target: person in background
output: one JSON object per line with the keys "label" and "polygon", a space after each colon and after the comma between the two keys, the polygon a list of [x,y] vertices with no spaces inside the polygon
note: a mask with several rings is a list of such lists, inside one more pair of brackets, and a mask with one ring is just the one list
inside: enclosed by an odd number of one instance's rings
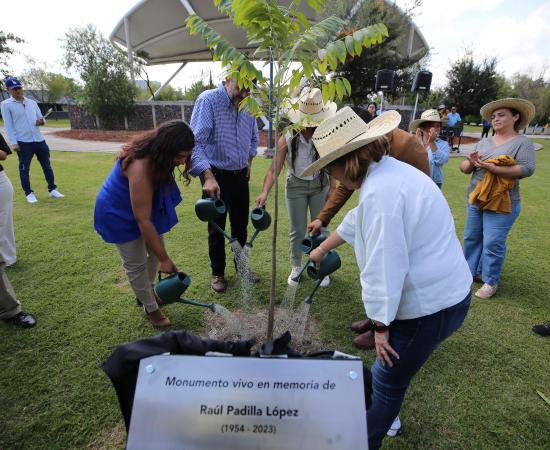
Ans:
{"label": "person in background", "polygon": [[[257,154],[259,136],[256,119],[245,110],[239,110],[239,104],[250,94],[248,89],[239,87],[236,79],[227,77],[218,88],[205,91],[199,95],[195,103],[191,119],[191,126],[195,134],[196,144],[192,158],[191,175],[200,176],[204,197],[221,198],[226,204],[231,224],[231,235],[243,248],[246,242],[250,200],[249,183],[253,157]],[[224,293],[227,287],[225,276],[226,261],[224,236],[209,224],[208,229],[208,248],[212,271],[211,288],[218,293]],[[245,271],[249,282],[256,283],[260,282],[260,277],[254,271]],[[216,220],[217,225],[225,230],[227,213]]]}
{"label": "person in background", "polygon": [[450,149],[446,141],[439,138],[441,127],[441,120],[438,111],[431,109],[423,112],[420,119],[412,121],[409,127],[410,131],[415,135],[419,142],[426,150],[430,165],[430,176],[437,186],[441,189],[443,180],[443,175],[442,166],[448,162]]}
{"label": "person in background", "polygon": [[[298,103],[298,110],[289,108],[287,114],[291,122],[295,124],[302,124],[306,127],[299,132],[293,131],[281,136],[278,142],[278,159],[271,164],[265,176],[262,191],[256,199],[256,203],[261,207],[265,205],[267,198],[275,180],[275,164],[277,164],[277,177],[286,159],[288,168],[285,190],[290,226],[289,230],[291,262],[292,269],[287,281],[290,286],[298,283],[293,280],[300,272],[303,254],[300,245],[306,234],[308,209],[312,220],[321,211],[329,191],[329,187],[334,187],[328,176],[323,172],[318,172],[306,177],[300,176],[303,170],[319,157],[311,140],[317,125],[336,112],[337,107],[334,102],[323,103],[321,90],[315,88],[305,87],[297,98],[291,99],[292,103]],[[328,276],[321,281],[321,286],[326,286],[331,282]]]}
{"label": "person in background", "polygon": [[377,358],[372,367],[372,406],[367,410],[368,449],[377,450],[399,411],[410,382],[438,346],[462,325],[470,306],[472,278],[457,238],[451,211],[441,192],[429,178],[409,165],[388,156],[389,146],[385,135],[398,126],[401,117],[396,111],[388,111],[366,125],[350,108],[345,107],[318,127],[312,138],[320,158],[307,168],[302,175],[308,175],[323,168],[348,189],[359,191],[358,206],[348,212],[336,230],[310,254],[310,260],[318,266],[329,251],[345,243],[353,247],[359,269],[362,299],[370,320],[369,327],[374,333]]}
{"label": "person in background", "polygon": [[32,204],[37,202],[36,196],[30,185],[30,165],[35,154],[44,173],[48,186],[49,196],[53,198],[61,198],[65,196],[58,191],[54,178],[54,173],[50,163],[50,153],[49,148],[38,128],[44,125],[45,121],[36,102],[25,97],[22,85],[16,77],[8,77],[3,81],[11,97],[3,101],[0,106],[9,143],[12,149],[18,154],[19,162],[19,173],[22,187],[28,203]]}
{"label": "person in background", "polygon": [[159,301],[154,294],[153,285],[158,271],[165,273],[176,273],[178,269],[167,253],[162,236],[177,224],[176,206],[181,202],[181,195],[174,176],[175,167],[184,166],[182,176],[189,182],[188,170],[190,158],[194,145],[194,136],[189,126],[184,121],[171,121],[163,124],[159,127],[144,134],[123,147],[111,171],[97,196],[94,215],[94,228],[105,242],[115,244],[120,254],[125,272],[139,304],[143,305],[148,320],[154,327],[165,328],[171,325],[170,321],[159,308]]}
{"label": "person in background", "polygon": [[367,117],[362,117],[365,122],[367,123],[377,117],[377,104],[373,102],[372,102],[368,104],[367,110],[368,114],[364,115]]}
{"label": "person in background", "polygon": [[445,105],[444,104],[440,104],[438,108],[438,112],[442,121],[446,121],[447,119],[447,109]]}
{"label": "person in background", "polygon": [[455,137],[459,137],[461,132],[462,123],[462,119],[460,115],[457,111],[457,106],[451,106],[451,112],[446,115],[447,127],[452,128],[454,132],[449,134],[448,143],[452,150],[458,149],[457,147],[455,148],[453,143]]}
{"label": "person in background", "polygon": [[[430,167],[427,153],[425,149],[412,134],[400,129],[395,128],[386,135],[389,143],[389,155],[412,166],[421,171],[429,177],[430,175]],[[332,219],[352,195],[354,190],[349,189],[344,185],[340,183],[337,188],[331,191],[323,208],[314,220],[308,224],[308,232],[314,235],[318,234],[323,227],[327,227]],[[353,339],[353,345],[358,348],[363,349],[369,349],[374,347],[374,337],[373,333],[369,328],[370,321],[367,317],[366,319],[355,321],[351,324],[351,330],[359,335]],[[364,121],[361,126],[365,126]]]}
{"label": "person in background", "polygon": [[[533,143],[525,136],[518,134],[535,116],[535,107],[530,101],[517,98],[505,98],[488,103],[481,108],[480,112],[483,119],[490,120],[496,133],[494,137],[481,140],[476,146],[474,152],[461,162],[460,169],[463,173],[472,175],[467,194],[467,214],[464,232],[464,253],[474,279],[484,282],[480,289],[475,292],[475,296],[481,299],[486,299],[495,295],[500,279],[506,252],[506,238],[521,210],[520,202],[519,179],[531,176],[535,169],[535,151]],[[493,200],[487,203],[484,199]]]}
{"label": "person in background", "polygon": [[[0,163],[0,255],[6,266],[10,266],[16,263],[16,247],[13,223],[13,187],[10,180],[6,174],[2,165]],[[12,153],[10,148],[0,133],[0,161],[5,160],[8,155]]]}
{"label": "person in background", "polygon": [[28,313],[22,311],[20,302],[17,298],[13,288],[5,272],[6,265],[0,254],[0,319],[15,326],[23,328],[30,328],[35,326],[37,322],[35,317]]}
{"label": "person in background", "polygon": [[482,124],[482,128],[481,139],[485,138],[483,137],[488,137],[488,134],[491,127],[491,124],[489,120],[485,119],[483,119]]}

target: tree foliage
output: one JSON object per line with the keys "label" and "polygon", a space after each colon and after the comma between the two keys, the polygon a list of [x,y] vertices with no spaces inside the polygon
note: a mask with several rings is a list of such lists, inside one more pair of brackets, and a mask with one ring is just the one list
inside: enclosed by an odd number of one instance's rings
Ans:
{"label": "tree foliage", "polygon": [[[396,90],[394,95],[389,97],[399,97],[410,94],[410,90],[415,74],[427,63],[428,53],[411,57],[404,55],[402,48],[409,35],[410,27],[409,22],[412,18],[414,10],[421,4],[418,0],[409,10],[401,11],[395,6],[382,1],[365,1],[352,18],[348,27],[348,33],[357,28],[381,21],[391,30],[391,34],[385,41],[383,46],[377,46],[369,48],[356,57],[347,59],[343,65],[339,67],[335,74],[347,78],[354,87],[351,97],[352,102],[356,104],[368,102],[369,97],[375,90],[375,80],[377,71],[383,69],[391,69],[396,71]],[[342,0],[337,2],[326,3],[324,10],[325,14],[336,14],[341,17],[346,17],[357,2],[356,0]]]}
{"label": "tree foliage", "polygon": [[126,55],[115,47],[92,25],[81,28],[73,28],[66,33],[63,41],[64,55],[63,62],[66,68],[76,70],[84,84],[78,95],[78,99],[89,114],[96,115],[101,119],[107,121],[114,118],[120,118],[131,111],[137,92],[128,75],[130,67]]}
{"label": "tree foliage", "polygon": [[535,76],[524,74],[516,74],[511,78],[510,83],[512,86],[512,97],[518,97],[526,99],[530,101],[535,105],[536,111],[534,122],[541,124],[545,124],[550,123],[550,83],[545,80],[545,71]]}
{"label": "tree foliage", "polygon": [[1,30],[0,31],[0,72],[2,75],[2,79],[6,76],[10,75],[8,68],[8,61],[10,56],[15,53],[15,49],[11,46],[14,44],[24,43],[24,40],[11,33],[7,33]]}
{"label": "tree foliage", "polygon": [[480,63],[476,63],[471,52],[467,52],[465,56],[451,64],[450,68],[447,73],[448,84],[446,90],[449,103],[458,107],[459,111],[462,116],[471,115],[479,116],[480,107],[484,104],[497,98],[499,87],[499,82],[497,78],[496,69],[497,62],[496,58],[486,58]]}
{"label": "tree foliage", "polygon": [[21,76],[21,80],[27,88],[35,90],[38,97],[42,103],[55,103],[63,97],[75,98],[78,89],[74,80],[61,74],[50,71],[45,63],[28,57],[27,62],[28,69],[23,72]]}

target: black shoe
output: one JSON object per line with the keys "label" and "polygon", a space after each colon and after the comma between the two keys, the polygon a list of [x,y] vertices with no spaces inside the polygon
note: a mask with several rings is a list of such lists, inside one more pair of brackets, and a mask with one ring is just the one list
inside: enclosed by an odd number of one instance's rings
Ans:
{"label": "black shoe", "polygon": [[35,326],[37,322],[35,318],[30,314],[29,314],[22,311],[15,316],[6,320],[6,321],[23,328],[30,328]]}
{"label": "black shoe", "polygon": [[542,336],[550,336],[550,323],[546,324],[544,324],[536,325],[532,327],[533,332],[534,332]]}

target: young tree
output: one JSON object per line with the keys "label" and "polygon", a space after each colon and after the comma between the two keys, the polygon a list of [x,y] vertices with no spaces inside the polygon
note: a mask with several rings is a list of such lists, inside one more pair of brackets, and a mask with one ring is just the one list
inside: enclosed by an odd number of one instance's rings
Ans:
{"label": "young tree", "polygon": [[[215,60],[221,60],[223,65],[228,67],[227,74],[236,79],[239,85],[251,89],[251,94],[239,105],[255,116],[265,115],[273,121],[275,130],[279,130],[279,123],[282,117],[281,106],[300,85],[304,77],[310,85],[321,86],[324,102],[337,96],[340,100],[352,92],[350,82],[342,77],[327,78],[328,70],[333,71],[350,56],[362,55],[363,49],[381,43],[389,34],[384,24],[377,24],[357,30],[348,35],[338,35],[346,26],[346,21],[333,15],[313,25],[299,9],[300,0],[292,1],[288,7],[281,6],[276,0],[215,0],[215,4],[232,18],[235,25],[245,30],[250,44],[256,46],[257,50],[250,58],[233,47],[198,15],[192,15],[186,20],[192,34],[198,34],[204,39],[211,50]],[[275,189],[272,252],[272,267],[267,338],[272,339],[274,318],[278,213],[278,177],[275,177]],[[262,60],[269,67],[273,77],[267,78],[252,64],[252,60]],[[307,0],[308,5],[318,11],[325,2],[321,0]],[[277,157],[275,145],[275,162]]]}
{"label": "young tree", "polygon": [[203,91],[215,88],[215,86],[210,78],[209,82],[206,83],[202,80],[198,80],[193,83],[187,88],[185,90],[183,98],[186,100],[194,101]]}
{"label": "young tree", "polygon": [[545,69],[541,73],[535,76],[526,74],[516,74],[512,77],[511,82],[513,89],[513,96],[523,98],[534,103],[536,110],[536,115],[534,119],[535,123],[544,124],[550,123],[550,84],[545,79]]}
{"label": "young tree", "polygon": [[[356,12],[349,24],[347,33],[372,23],[382,22],[391,30],[391,34],[385,41],[383,46],[376,46],[364,50],[362,54],[355,57],[346,59],[345,63],[339,67],[335,74],[347,78],[354,88],[350,98],[354,104],[364,103],[370,100],[369,96],[375,91],[375,81],[377,70],[386,69],[396,70],[396,90],[393,96],[395,98],[410,94],[410,90],[415,74],[426,65],[428,57],[427,50],[425,53],[412,56],[408,56],[403,52],[403,48],[408,42],[411,21],[415,10],[420,6],[422,0],[417,0],[409,9],[402,11],[394,5],[381,1],[365,1]],[[357,0],[340,0],[342,1],[326,3],[324,9],[324,14],[336,14],[341,17],[347,17],[352,9],[357,4]]]}
{"label": "young tree", "polygon": [[102,120],[109,121],[110,119],[122,117],[131,111],[138,90],[132,83],[128,75],[130,67],[126,55],[116,48],[92,25],[85,26],[87,27],[70,29],[63,40],[64,56],[64,64],[67,69],[75,69],[84,83],[78,97],[89,114],[96,115]]}
{"label": "young tree", "polygon": [[497,60],[494,58],[486,58],[480,64],[475,63],[471,52],[467,52],[465,56],[452,64],[447,74],[448,84],[446,90],[447,96],[451,104],[458,106],[462,117],[469,115],[474,115],[479,117],[479,110],[482,105],[497,98],[498,90],[499,86],[497,78],[496,69]]}

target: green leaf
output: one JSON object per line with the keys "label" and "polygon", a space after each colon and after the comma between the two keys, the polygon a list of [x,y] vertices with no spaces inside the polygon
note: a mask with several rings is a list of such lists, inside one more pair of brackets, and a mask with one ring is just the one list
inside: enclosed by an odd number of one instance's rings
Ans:
{"label": "green leaf", "polygon": [[337,50],[337,55],[339,60],[342,64],[345,63],[347,56],[347,51],[346,46],[342,40],[339,40],[335,42],[335,46]]}
{"label": "green leaf", "polygon": [[328,82],[329,94],[329,100],[334,100],[335,96],[335,85],[333,81],[332,80]]}
{"label": "green leaf", "polygon": [[320,12],[320,2],[319,2],[316,0],[307,0],[308,5],[314,10],[318,13]]}
{"label": "green leaf", "polygon": [[309,78],[313,73],[313,66],[310,60],[303,60],[302,63],[303,68],[305,76]]}
{"label": "green leaf", "polygon": [[350,82],[346,78],[342,78],[342,81],[344,85],[348,96],[351,95],[351,86]]}
{"label": "green leaf", "polygon": [[324,83],[321,87],[322,92],[323,102],[325,103],[329,101],[330,93],[328,83]]}
{"label": "green leaf", "polygon": [[307,18],[303,13],[298,11],[296,14],[296,16],[298,20],[304,29],[308,29],[310,26],[310,24]]}
{"label": "green leaf", "polygon": [[348,55],[354,56],[355,54],[355,43],[356,43],[354,39],[351,35],[349,35],[345,37],[345,44],[347,51],[350,54]]}
{"label": "green leaf", "polygon": [[345,92],[345,89],[341,79],[336,79],[335,82],[335,86],[337,95],[340,101],[341,100],[342,100],[344,96]]}

